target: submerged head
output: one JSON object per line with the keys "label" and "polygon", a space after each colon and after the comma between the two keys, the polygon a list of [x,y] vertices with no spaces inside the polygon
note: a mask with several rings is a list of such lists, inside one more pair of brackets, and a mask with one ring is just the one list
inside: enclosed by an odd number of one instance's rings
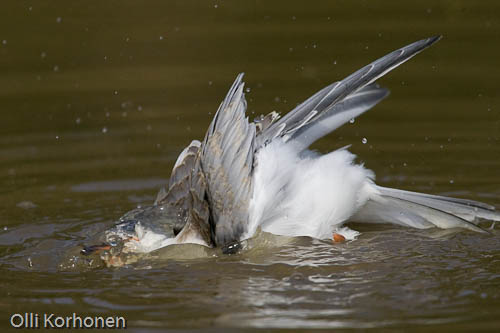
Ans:
{"label": "submerged head", "polygon": [[167,205],[154,205],[152,206],[137,208],[128,212],[122,216],[114,227],[109,230],[105,231],[103,242],[99,245],[85,246],[80,253],[87,255],[99,253],[102,259],[109,264],[114,265],[114,261],[121,260],[120,257],[130,254],[134,254],[147,253],[174,243],[176,236],[185,224],[183,216],[172,207]]}

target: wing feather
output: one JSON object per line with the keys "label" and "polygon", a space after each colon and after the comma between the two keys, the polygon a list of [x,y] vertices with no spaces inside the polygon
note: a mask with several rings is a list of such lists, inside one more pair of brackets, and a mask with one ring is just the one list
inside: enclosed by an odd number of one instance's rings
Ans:
{"label": "wing feather", "polygon": [[213,242],[209,223],[208,204],[205,200],[206,186],[205,178],[200,166],[200,154],[201,142],[194,140],[180,154],[173,168],[169,182],[168,191],[162,188],[158,194],[155,205],[164,207],[175,212],[177,219],[174,224],[174,233],[177,234],[188,224],[190,230],[195,230],[205,243],[212,244]]}
{"label": "wing feather", "polygon": [[[306,147],[314,141],[334,130],[347,122],[352,115],[359,115],[366,111],[387,96],[388,91],[381,88],[377,91],[376,86],[371,84],[386,73],[397,67],[439,40],[442,36],[437,36],[418,41],[390,53],[353,73],[341,81],[333,83],[319,91],[283,117],[272,124],[258,139],[259,145],[264,144],[279,136],[287,140],[291,138],[299,139],[301,132],[308,131],[309,137],[301,144]],[[361,91],[365,92],[372,91],[371,99],[359,94]],[[339,106],[341,102],[345,101],[350,98],[355,100]],[[317,133],[313,133],[317,123],[319,129]],[[335,116],[340,113],[344,114],[339,117]],[[326,128],[326,124],[331,127]],[[363,91],[365,87],[369,88]]]}
{"label": "wing feather", "polygon": [[210,210],[211,221],[216,245],[221,246],[240,240],[240,236],[247,230],[248,222],[248,210],[253,188],[252,176],[255,147],[255,139],[256,131],[255,124],[248,122],[248,118],[245,116],[246,104],[243,91],[244,85],[242,81],[243,74],[239,74],[224,100],[221,104],[211,124],[202,144],[201,165],[207,181],[207,194]]}

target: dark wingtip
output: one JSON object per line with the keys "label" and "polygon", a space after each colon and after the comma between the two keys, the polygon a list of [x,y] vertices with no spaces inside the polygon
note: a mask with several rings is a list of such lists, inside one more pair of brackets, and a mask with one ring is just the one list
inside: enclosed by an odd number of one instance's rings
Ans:
{"label": "dark wingtip", "polygon": [[433,44],[441,39],[442,39],[443,36],[441,35],[438,35],[428,38],[428,45],[432,45]]}
{"label": "dark wingtip", "polygon": [[404,54],[407,56],[403,56],[404,60],[399,63],[400,64],[411,58],[429,47],[433,44],[440,40],[442,37],[441,35],[437,35],[435,36],[419,40],[415,42],[397,50],[392,53],[397,53],[399,57]]}
{"label": "dark wingtip", "polygon": [[438,41],[442,38],[442,35],[438,35],[420,40],[408,46],[412,47],[412,46],[417,48],[418,50],[415,54],[429,47]]}

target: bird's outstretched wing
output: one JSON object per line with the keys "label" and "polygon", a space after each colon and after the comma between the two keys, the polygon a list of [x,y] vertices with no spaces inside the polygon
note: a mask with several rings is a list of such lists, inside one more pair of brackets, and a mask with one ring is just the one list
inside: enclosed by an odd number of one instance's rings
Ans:
{"label": "bird's outstretched wing", "polygon": [[292,141],[303,149],[307,148],[310,144],[344,124],[351,119],[358,116],[372,107],[388,95],[388,90],[379,87],[373,83],[379,78],[408,60],[440,39],[441,35],[418,41],[390,53],[355,72],[342,80],[331,84],[318,92],[281,118],[277,119],[258,136],[258,145],[265,144],[280,136],[286,141]]}
{"label": "bird's outstretched wing", "polygon": [[500,221],[500,212],[496,211],[495,207],[484,203],[471,200],[420,193],[376,186],[375,191],[370,195],[370,199],[366,203],[355,215],[350,218],[351,221],[374,223],[390,223],[417,228],[423,228],[436,227],[444,229],[459,227],[482,233],[487,232],[478,225],[481,220]]}
{"label": "bird's outstretched wing", "polygon": [[[441,37],[434,37],[416,42],[393,52],[360,69],[343,80],[329,85],[311,97],[280,119],[275,112],[250,123],[245,115],[246,105],[243,90],[242,73],[238,76],[219,108],[206,134],[204,141],[198,146],[196,156],[191,159],[189,149],[180,155],[181,164],[176,168],[166,198],[180,198],[179,205],[191,220],[199,220],[200,229],[205,230],[207,223],[203,221],[204,214],[198,214],[200,218],[194,219],[189,212],[193,211],[193,204],[197,202],[199,207],[208,207],[212,245],[223,246],[236,241],[247,231],[249,215],[248,211],[253,192],[252,174],[254,165],[254,155],[258,149],[279,136],[286,142],[292,142],[300,149],[305,149],[313,142],[369,109],[388,95],[388,91],[372,83],[377,79],[437,41]],[[197,183],[197,188],[193,190],[192,185]],[[187,166],[185,171],[182,162]],[[188,191],[186,185],[190,186]]]}
{"label": "bird's outstretched wing", "polygon": [[214,245],[211,228],[209,221],[209,207],[206,197],[206,193],[207,189],[205,177],[200,165],[201,151],[201,143],[195,139],[182,151],[177,160],[172,171],[168,186],[168,190],[162,189],[158,194],[155,204],[175,213],[176,219],[174,226],[174,234],[176,235],[183,231],[179,238],[184,238],[197,239],[197,242],[209,245]]}
{"label": "bird's outstretched wing", "polygon": [[206,194],[210,209],[210,219],[214,238],[216,246],[224,246],[239,240],[241,235],[246,231],[248,224],[248,209],[253,191],[252,175],[254,159],[256,128],[254,123],[250,123],[245,115],[246,103],[243,92],[244,84],[242,80],[243,74],[239,74],[217,112],[207,132],[201,147],[200,163],[206,180],[207,189]]}

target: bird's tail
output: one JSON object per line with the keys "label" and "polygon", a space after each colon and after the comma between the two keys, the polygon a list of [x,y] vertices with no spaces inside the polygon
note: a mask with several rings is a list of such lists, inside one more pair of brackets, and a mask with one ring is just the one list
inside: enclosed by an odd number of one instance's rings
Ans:
{"label": "bird's tail", "polygon": [[500,221],[500,212],[496,211],[494,206],[471,200],[461,199],[406,191],[382,187],[375,185],[375,190],[366,203],[350,220],[360,222],[383,223],[390,223],[422,229],[436,227],[443,229],[454,228],[464,228],[478,232],[487,232],[477,225],[481,220]]}

